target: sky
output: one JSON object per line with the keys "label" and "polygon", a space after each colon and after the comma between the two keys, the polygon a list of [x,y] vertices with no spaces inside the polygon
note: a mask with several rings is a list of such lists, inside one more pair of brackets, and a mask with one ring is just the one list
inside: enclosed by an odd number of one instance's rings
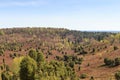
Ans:
{"label": "sky", "polygon": [[61,28],[65,28],[73,30],[92,31],[120,31],[120,0],[0,0],[0,28],[4,28],[21,27],[48,27]]}

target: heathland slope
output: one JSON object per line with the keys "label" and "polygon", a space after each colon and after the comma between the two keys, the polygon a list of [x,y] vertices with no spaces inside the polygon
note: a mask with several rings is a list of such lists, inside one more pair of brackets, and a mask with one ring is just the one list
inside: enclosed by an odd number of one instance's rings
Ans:
{"label": "heathland slope", "polygon": [[[20,79],[19,78],[19,71],[15,73],[14,73],[13,69],[15,66],[15,62],[16,58],[21,58],[21,57],[29,55],[31,50],[38,52],[42,52],[44,56],[45,60],[48,65],[63,64],[66,68],[70,67],[70,68],[73,72],[69,72],[72,74],[73,73],[76,77],[76,79],[81,78],[85,80],[94,80],[92,79],[99,80],[113,80],[115,79],[114,74],[118,71],[120,66],[118,64],[116,67],[116,63],[114,60],[115,58],[119,58],[120,54],[119,55],[120,49],[120,35],[119,33],[101,32],[84,32],[71,30],[65,29],[59,28],[61,29],[51,28],[10,28],[8,29],[1,29],[0,32],[0,58],[1,70],[1,74],[6,71],[12,76],[17,75],[17,79],[14,80]],[[54,74],[55,80],[72,80],[75,77],[67,78],[65,79],[65,76],[67,73],[63,76],[59,71],[56,71],[55,76]],[[106,58],[112,61],[111,62],[108,66],[105,62]],[[47,71],[47,76],[51,76],[52,73],[49,74],[48,70],[50,69],[47,66],[46,73]],[[43,74],[45,72],[42,68],[40,68]],[[57,61],[55,64],[51,61]],[[52,80],[51,78],[46,78],[45,80],[47,79]],[[37,76],[38,76],[38,72],[35,72]],[[41,80],[44,80],[44,76]],[[57,63],[57,62],[61,62],[62,63]],[[60,70],[65,70],[63,69],[59,69]],[[37,63],[37,67],[39,67],[38,65]],[[50,68],[51,70],[54,68]],[[59,78],[57,78],[58,76],[59,74]],[[40,79],[35,79],[37,80],[41,79],[39,78]]]}

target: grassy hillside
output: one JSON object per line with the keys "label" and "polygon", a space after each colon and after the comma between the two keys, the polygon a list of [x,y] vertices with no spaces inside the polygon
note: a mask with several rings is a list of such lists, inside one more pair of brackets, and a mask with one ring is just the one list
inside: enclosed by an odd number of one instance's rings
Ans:
{"label": "grassy hillside", "polygon": [[[2,77],[6,77],[10,79],[4,79],[7,80],[19,80],[21,76],[20,73],[22,68],[24,68],[25,67],[21,67],[23,63],[21,62],[24,60],[30,60],[33,62],[27,61],[30,62],[31,66],[36,64],[37,68],[35,68],[36,70],[34,71],[35,77],[34,79],[37,80],[77,80],[81,79],[86,80],[115,80],[115,76],[114,76],[117,71],[119,71],[119,65],[120,64],[116,65],[116,60],[113,60],[120,57],[120,53],[119,55],[120,49],[120,34],[118,33],[102,32],[86,32],[76,31],[65,29],[59,28],[61,29],[51,28],[11,28],[7,29],[1,29],[0,32],[0,63],[1,68],[0,72]],[[105,58],[109,59],[108,62],[110,59],[110,65],[106,65],[105,62]],[[30,69],[34,70],[34,68],[30,67]],[[42,53],[43,57],[40,56],[42,55],[38,53]],[[31,74],[33,74],[32,71]]]}

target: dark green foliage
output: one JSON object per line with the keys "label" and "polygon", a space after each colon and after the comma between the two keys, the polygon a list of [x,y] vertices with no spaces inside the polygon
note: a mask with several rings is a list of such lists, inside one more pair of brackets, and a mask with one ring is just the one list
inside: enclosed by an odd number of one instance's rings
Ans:
{"label": "dark green foliage", "polygon": [[16,57],[17,57],[16,53],[12,54],[9,54],[10,57],[14,59]]}
{"label": "dark green foliage", "polygon": [[120,65],[120,58],[115,58],[115,66],[116,66]]}
{"label": "dark green foliage", "polygon": [[82,46],[79,46],[74,49],[75,53],[82,54],[87,54],[87,53]]}
{"label": "dark green foliage", "polygon": [[37,55],[37,60],[35,60],[39,63],[42,62],[46,61],[45,60],[44,56],[42,52],[38,52]]}
{"label": "dark green foliage", "polygon": [[10,70],[8,65],[6,65],[6,71],[9,71]]}
{"label": "dark green foliage", "polygon": [[[81,59],[74,56],[66,56],[68,55],[65,56],[66,60],[67,62],[68,60],[68,64],[66,65],[63,63],[65,62],[51,61],[48,63],[45,61],[43,53],[38,51],[37,54],[37,60],[36,60],[38,68],[37,67],[35,79],[40,80],[46,79],[47,80],[53,80],[54,77],[56,80],[65,80],[69,78],[71,80],[76,80],[77,78],[73,69],[75,63],[73,62],[81,61]],[[63,58],[62,60],[64,60]]]}
{"label": "dark green foliage", "polygon": [[17,55],[17,53],[15,53],[12,55],[16,57]]}
{"label": "dark green foliage", "polygon": [[5,64],[5,59],[3,58],[2,62],[3,60],[3,64]]}
{"label": "dark green foliage", "polygon": [[4,69],[3,65],[1,65],[0,68],[2,71]]}
{"label": "dark green foliage", "polygon": [[[70,80],[75,80],[76,76],[74,70],[73,72],[72,68],[68,67],[65,66],[63,62],[53,61],[52,61],[48,64],[46,64],[43,70],[43,73],[41,75],[45,74],[47,72],[48,75],[46,76],[51,77],[55,76],[57,80],[60,80],[58,79],[63,80],[67,80],[65,79],[70,78]],[[43,77],[44,77],[44,76],[43,75]],[[47,79],[47,78],[46,77],[46,79]],[[49,79],[48,78],[48,80],[49,80]]]}
{"label": "dark green foliage", "polygon": [[37,60],[37,54],[36,50],[32,49],[30,50],[28,55],[35,60]]}
{"label": "dark green foliage", "polygon": [[80,77],[82,79],[84,79],[88,76],[85,74],[81,74]]}
{"label": "dark green foliage", "polygon": [[7,71],[3,71],[5,72],[2,72],[1,76],[2,80],[10,80],[10,78],[11,78],[9,73]]}
{"label": "dark green foliage", "polygon": [[105,58],[104,61],[105,65],[110,65],[109,59],[107,58]]}
{"label": "dark green foliage", "polygon": [[0,55],[1,57],[4,53],[4,50],[2,49],[0,49]]}
{"label": "dark green foliage", "polygon": [[81,68],[81,67],[79,65],[78,70],[79,72]]}
{"label": "dark green foliage", "polygon": [[91,76],[90,80],[94,80],[94,78],[95,77]]}
{"label": "dark green foliage", "polygon": [[63,60],[68,63],[72,61],[76,63],[74,64],[81,64],[83,60],[83,58],[78,58],[77,56],[71,55],[64,55]]}
{"label": "dark green foliage", "polygon": [[23,80],[35,80],[35,73],[37,68],[37,64],[36,63],[33,59],[28,56],[26,57],[21,61],[20,68],[20,79]]}
{"label": "dark green foliage", "polygon": [[89,62],[87,65],[88,66],[90,66]]}
{"label": "dark green foliage", "polygon": [[114,60],[106,58],[104,60],[105,65],[110,66],[114,66]]}
{"label": "dark green foliage", "polygon": [[19,77],[17,75],[13,74],[12,79],[13,80],[19,80]]}
{"label": "dark green foliage", "polygon": [[69,56],[65,55],[64,56],[64,61],[69,61],[71,58]]}
{"label": "dark green foliage", "polygon": [[38,70],[42,69],[44,66],[43,66],[45,62],[45,60],[44,56],[42,52],[38,52],[37,54],[37,58],[36,63],[37,61]]}
{"label": "dark green foliage", "polygon": [[120,65],[120,58],[116,58],[112,60],[112,59],[105,58],[104,61],[105,65],[109,66],[110,67],[116,66]]}
{"label": "dark green foliage", "polygon": [[95,52],[95,48],[93,48],[91,52],[92,53],[94,53]]}
{"label": "dark green foliage", "polygon": [[84,58],[78,58],[77,56],[71,55],[64,55],[63,59],[66,66],[68,66],[72,68],[73,70],[74,68],[75,63],[76,64],[80,65],[82,63],[83,59]]}
{"label": "dark green foliage", "polygon": [[116,50],[119,48],[116,46],[114,46],[113,49]]}
{"label": "dark green foliage", "polygon": [[9,54],[9,57],[13,59],[16,57],[20,57],[21,55],[22,54],[14,53],[13,54]]}
{"label": "dark green foliage", "polygon": [[69,66],[72,68],[74,68],[75,63],[72,61],[69,63]]}
{"label": "dark green foliage", "polygon": [[115,78],[116,80],[120,80],[120,71],[119,71],[115,73]]}
{"label": "dark green foliage", "polygon": [[11,54],[9,54],[10,58],[13,58],[13,55]]}
{"label": "dark green foliage", "polygon": [[52,52],[50,51],[48,51],[48,55],[52,55]]}
{"label": "dark green foliage", "polygon": [[19,49],[20,49],[22,44],[19,42],[15,42],[11,43],[8,43],[4,44],[4,49],[11,51],[19,51]]}
{"label": "dark green foliage", "polygon": [[63,60],[63,58],[59,56],[56,56],[56,59],[59,61]]}

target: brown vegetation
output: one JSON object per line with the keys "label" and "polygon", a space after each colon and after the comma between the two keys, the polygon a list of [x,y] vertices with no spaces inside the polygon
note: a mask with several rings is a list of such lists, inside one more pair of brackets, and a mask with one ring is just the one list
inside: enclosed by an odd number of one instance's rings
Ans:
{"label": "brown vegetation", "polygon": [[[35,49],[44,53],[44,55],[48,62],[52,60],[62,61],[65,62],[65,58],[63,57],[68,56],[68,57],[72,56],[73,59],[68,59],[69,61],[70,66],[74,68],[76,73],[78,77],[83,76],[86,74],[86,78],[83,79],[85,80],[89,80],[91,77],[95,79],[96,80],[105,80],[114,79],[114,75],[119,69],[119,65],[114,67],[109,67],[104,65],[104,59],[107,58],[113,59],[120,56],[120,37],[119,33],[115,33],[97,32],[88,32],[72,31],[65,29],[44,28],[13,28],[11,29],[1,29],[0,32],[0,61],[1,67],[3,64],[3,59],[5,63],[6,64],[10,66],[11,66],[14,58],[17,57],[23,56],[28,54],[31,49]],[[75,60],[81,61],[78,59],[82,59],[82,62],[78,63],[76,62],[75,64]]]}

